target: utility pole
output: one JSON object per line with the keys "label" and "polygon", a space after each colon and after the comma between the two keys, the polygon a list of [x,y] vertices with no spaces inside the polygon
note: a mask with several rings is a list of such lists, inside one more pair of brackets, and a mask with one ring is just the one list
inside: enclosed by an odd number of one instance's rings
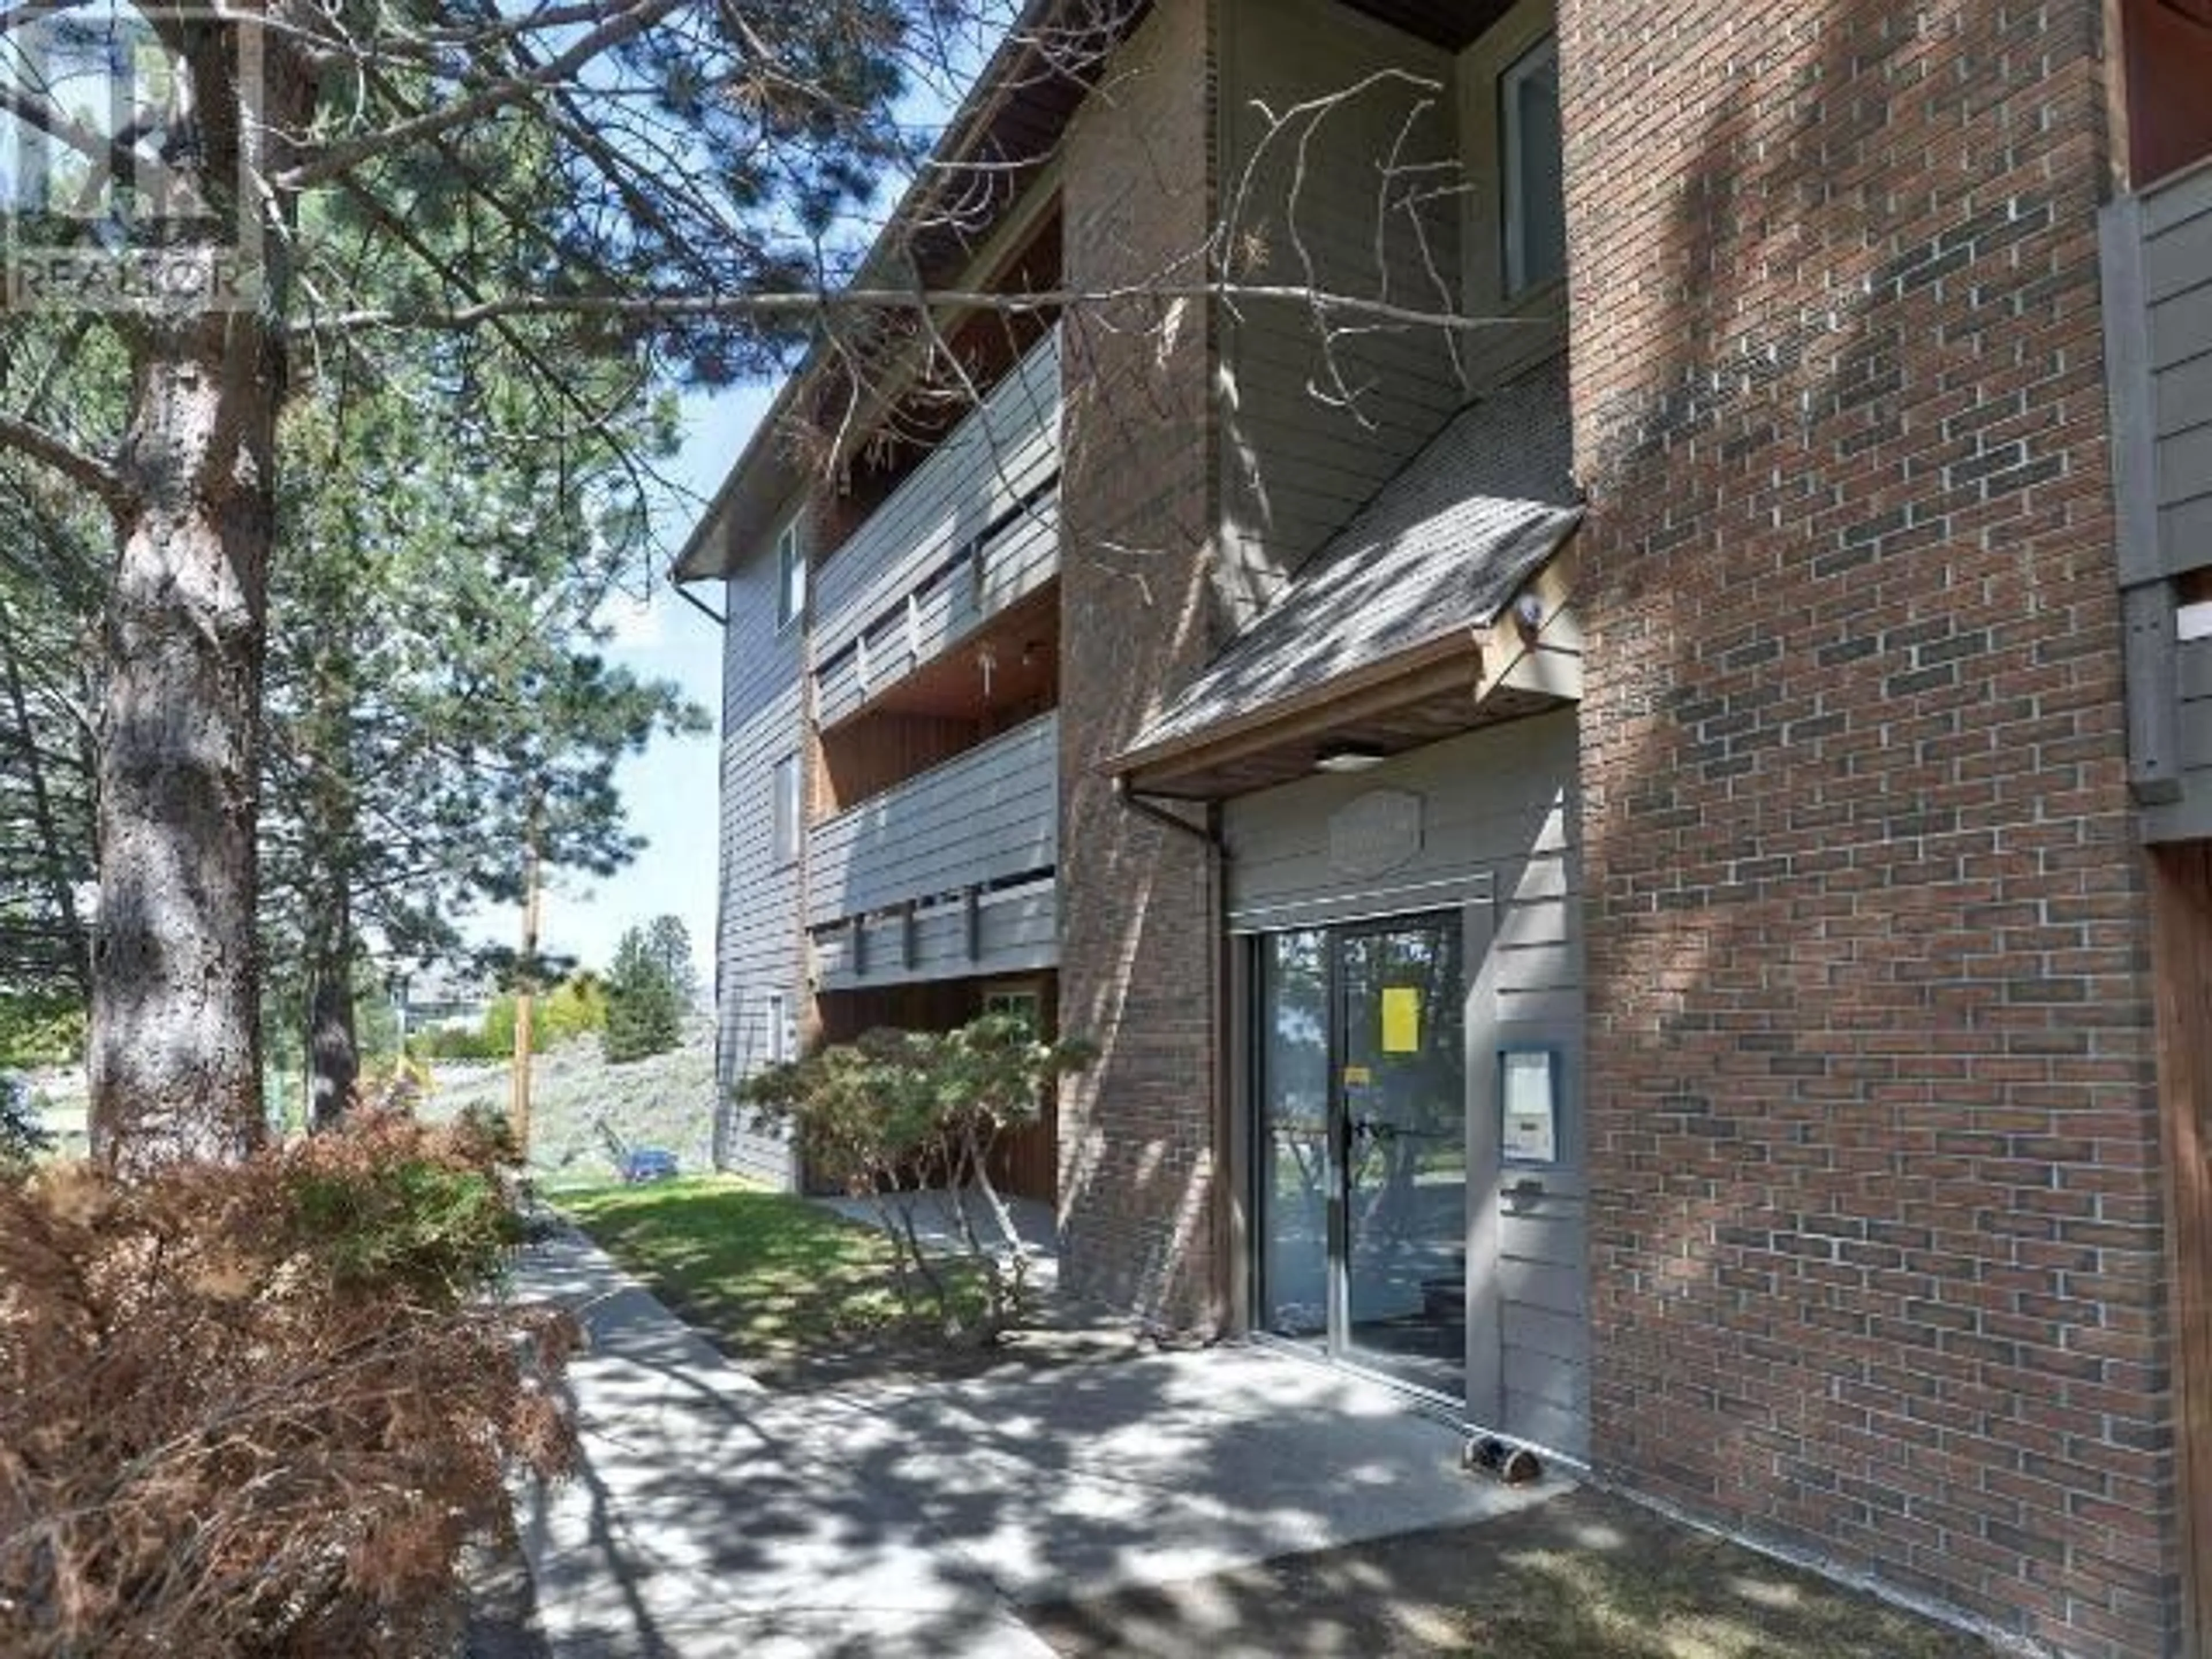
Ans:
{"label": "utility pole", "polygon": [[510,1127],[521,1159],[526,1170],[531,1140],[531,1089],[533,1005],[538,945],[540,892],[539,814],[534,798],[525,832],[523,879],[524,897],[520,969],[517,982],[514,1054],[510,1104]]}

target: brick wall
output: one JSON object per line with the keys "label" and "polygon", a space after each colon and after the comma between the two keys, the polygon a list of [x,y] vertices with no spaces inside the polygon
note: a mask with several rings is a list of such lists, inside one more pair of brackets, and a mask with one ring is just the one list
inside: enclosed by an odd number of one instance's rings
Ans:
{"label": "brick wall", "polygon": [[1995,0],[1686,0],[1664,10],[1562,0],[1579,467],[1591,490],[1589,691],[1583,709],[1589,900],[1595,1453],[1603,1473],[1694,1512],[2081,1655],[2163,1654],[2178,1616],[2145,902],[2126,797],[2094,222],[2105,142],[2096,0],[2021,6]]}
{"label": "brick wall", "polygon": [[[1206,852],[1200,842],[1133,815],[1115,801],[1098,763],[1126,745],[1158,701],[1202,659],[1216,627],[1208,595],[1215,493],[1209,432],[1209,326],[1203,306],[1149,302],[1075,313],[1065,320],[1062,627],[1061,1030],[1101,1044],[1099,1063],[1063,1089],[1059,1152],[1066,1282],[1177,1325],[1206,1320],[1213,1303],[1215,915]],[[1209,216],[1212,51],[1206,3],[1163,4],[1122,49],[1066,140],[1064,214],[1067,281],[1090,291],[1151,279],[1194,281]]]}

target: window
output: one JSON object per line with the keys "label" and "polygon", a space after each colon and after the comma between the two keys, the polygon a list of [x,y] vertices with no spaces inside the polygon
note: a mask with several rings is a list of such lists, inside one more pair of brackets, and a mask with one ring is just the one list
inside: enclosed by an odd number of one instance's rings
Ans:
{"label": "window", "polygon": [[797,522],[786,526],[776,543],[777,572],[777,625],[780,629],[787,627],[804,614],[806,599],[807,570],[800,550]]}
{"label": "window", "polygon": [[1032,1037],[1039,1036],[1042,1030],[1040,994],[1033,990],[988,992],[983,998],[983,1012],[986,1016],[1011,1018],[1020,1021]]}
{"label": "window", "polygon": [[1561,119],[1556,40],[1547,37],[1506,69],[1498,82],[1504,188],[1503,192],[1505,291],[1508,299],[1562,277],[1566,269]]}
{"label": "window", "polygon": [[794,753],[776,762],[772,778],[771,830],[773,858],[778,867],[794,862],[798,857],[801,817],[799,759]]}
{"label": "window", "polygon": [[769,992],[765,998],[764,1054],[769,1063],[782,1063],[793,1058],[788,997],[782,992]]}

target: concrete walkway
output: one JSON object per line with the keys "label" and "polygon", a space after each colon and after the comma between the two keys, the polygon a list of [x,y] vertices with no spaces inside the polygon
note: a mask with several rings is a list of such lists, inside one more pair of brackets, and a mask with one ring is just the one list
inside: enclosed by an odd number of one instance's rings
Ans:
{"label": "concrete walkway", "polygon": [[1022,1608],[1078,1595],[1184,1580],[1284,1555],[1505,1513],[1563,1490],[1558,1482],[1512,1492],[1457,1473],[1458,1437],[1378,1386],[1258,1349],[1236,1347],[933,1383],[775,1395],[716,1354],[579,1235],[563,1232],[532,1249],[519,1278],[523,1296],[556,1297],[580,1312],[592,1345],[570,1368],[584,1462],[570,1481],[525,1494],[518,1510],[544,1631],[556,1656],[629,1659],[1043,1659],[1052,1652],[1022,1621]]}

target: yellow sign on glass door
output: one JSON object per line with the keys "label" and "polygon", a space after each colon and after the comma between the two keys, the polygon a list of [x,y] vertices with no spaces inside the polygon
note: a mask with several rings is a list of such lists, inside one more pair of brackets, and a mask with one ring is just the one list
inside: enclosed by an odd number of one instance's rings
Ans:
{"label": "yellow sign on glass door", "polygon": [[1397,1054],[1418,1053],[1420,1047],[1420,992],[1417,987],[1390,987],[1382,989],[1382,1051],[1386,1054]]}

